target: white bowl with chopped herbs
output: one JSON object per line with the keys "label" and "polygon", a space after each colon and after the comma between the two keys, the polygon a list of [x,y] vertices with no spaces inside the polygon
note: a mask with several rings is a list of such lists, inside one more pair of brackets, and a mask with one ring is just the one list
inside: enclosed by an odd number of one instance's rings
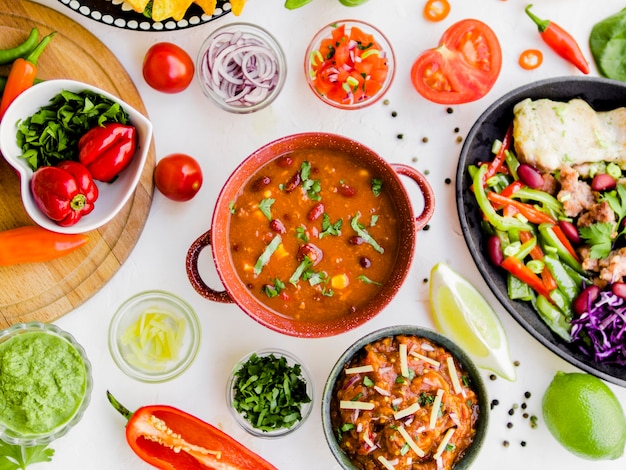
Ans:
{"label": "white bowl with chopped herbs", "polygon": [[[117,97],[99,88],[76,80],[56,79],[38,83],[18,96],[7,110],[0,125],[0,151],[6,160],[19,174],[22,200],[26,211],[35,223],[49,230],[62,233],[83,233],[97,229],[113,219],[132,195],[138,183],[147,158],[152,136],[152,124],[143,114]],[[133,126],[136,132],[136,145],[128,164],[109,182],[98,181],[94,178],[98,193],[91,212],[85,214],[76,222],[66,226],[49,217],[39,206],[31,188],[32,176],[38,168],[57,165],[64,160],[78,161],[78,142],[82,136],[95,127],[115,123]]]}
{"label": "white bowl with chopped herbs", "polygon": [[236,422],[245,430],[256,437],[269,438],[282,437],[301,427],[310,414],[313,407],[313,394],[314,386],[311,374],[302,361],[288,351],[275,348],[268,348],[248,353],[236,363],[227,384],[227,403]]}

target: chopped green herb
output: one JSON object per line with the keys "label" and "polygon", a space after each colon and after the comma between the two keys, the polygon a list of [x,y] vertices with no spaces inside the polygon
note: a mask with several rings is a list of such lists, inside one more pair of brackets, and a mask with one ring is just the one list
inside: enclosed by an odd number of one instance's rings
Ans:
{"label": "chopped green herb", "polygon": [[351,430],[355,428],[355,425],[352,423],[344,423],[341,429],[342,432],[346,432]]}
{"label": "chopped green herb", "polygon": [[113,122],[127,124],[129,120],[128,113],[117,103],[103,96],[88,90],[76,93],[65,90],[58,94],[50,100],[49,104],[41,108],[34,114],[18,124],[17,143],[22,152],[21,157],[25,159],[33,170],[43,166],[54,166],[64,160],[78,160],[78,140],[91,128]]}
{"label": "chopped green herb", "polygon": [[277,296],[285,288],[285,284],[279,279],[275,278],[271,284],[266,284],[263,288],[263,292],[270,298]]}
{"label": "chopped green herb", "polygon": [[260,274],[264,266],[268,264],[272,254],[277,250],[282,241],[281,235],[276,235],[272,240],[266,247],[262,254],[258,259],[254,267],[254,273],[255,277]]}
{"label": "chopped green herb", "polygon": [[289,279],[290,284],[296,285],[297,283],[303,275],[306,270],[314,264],[306,255]]}
{"label": "chopped green herb", "polygon": [[378,252],[382,254],[384,250],[369,233],[365,230],[364,226],[357,222],[361,215],[358,211],[351,220],[351,226],[356,233],[367,243],[368,243]]}
{"label": "chopped green herb", "polygon": [[600,201],[606,201],[615,213],[617,219],[615,223],[605,222],[598,222],[579,229],[580,236],[590,245],[590,257],[596,259],[606,258],[609,254],[613,246],[614,240],[626,232],[626,227],[619,230],[616,229],[622,226],[622,221],[626,216],[626,188],[623,184],[618,184],[615,190],[607,192],[600,198]]}
{"label": "chopped green herb", "polygon": [[377,214],[373,214],[370,220],[370,227],[374,227],[377,224],[379,217]]}
{"label": "chopped green herb", "polygon": [[374,382],[367,376],[365,376],[363,380],[363,385],[369,387],[373,386],[374,384]]}
{"label": "chopped green herb", "polygon": [[29,465],[37,463],[50,462],[54,454],[54,449],[48,448],[47,445],[27,446],[22,446],[10,444],[0,440],[0,470],[25,470]]}
{"label": "chopped green herb", "polygon": [[435,398],[433,395],[426,394],[425,392],[421,392],[419,396],[419,402],[420,406],[424,406],[435,403],[434,402]]}
{"label": "chopped green herb", "polygon": [[267,356],[252,355],[235,374],[233,406],[254,427],[264,432],[274,431],[285,428],[289,428],[302,419],[302,405],[311,401],[306,389],[307,383],[303,377],[300,364],[289,365],[286,358],[282,356],[277,357],[273,353]]}
{"label": "chopped green herb", "polygon": [[378,197],[381,194],[382,190],[382,180],[375,178],[371,180],[371,188],[374,195]]}
{"label": "chopped green herb", "polygon": [[229,211],[231,214],[235,214],[236,210],[235,203],[236,202],[232,201],[229,204]]}
{"label": "chopped green herb", "polygon": [[319,180],[315,180],[310,178],[310,162],[306,161],[301,164],[300,174],[302,182],[302,186],[308,196],[312,200],[321,200],[321,197],[320,193],[321,189],[321,185]]}
{"label": "chopped green herb", "polygon": [[296,238],[305,242],[305,243],[309,241],[309,240],[308,236],[306,232],[306,228],[302,226],[297,226],[295,232],[296,230]]}
{"label": "chopped green herb", "polygon": [[410,447],[408,443],[404,443],[400,450],[400,455],[403,456],[410,450]]}
{"label": "chopped green herb", "polygon": [[265,215],[267,219],[271,221],[272,219],[271,211],[271,207],[274,203],[276,199],[268,198],[263,200],[259,203],[258,207],[261,212]]}
{"label": "chopped green herb", "polygon": [[320,239],[327,235],[340,236],[341,234],[341,230],[343,222],[340,218],[335,224],[331,223],[330,218],[327,213],[323,213],[322,230],[319,234]]}
{"label": "chopped green herb", "polygon": [[366,276],[364,275],[360,275],[356,278],[367,284],[371,284],[378,285],[378,286],[383,285],[379,282],[377,282],[370,279]]}

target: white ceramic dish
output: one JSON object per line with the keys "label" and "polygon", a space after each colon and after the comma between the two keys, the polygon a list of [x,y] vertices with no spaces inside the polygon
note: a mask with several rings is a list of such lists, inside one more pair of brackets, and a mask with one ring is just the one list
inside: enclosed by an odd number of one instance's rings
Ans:
{"label": "white ceramic dish", "polygon": [[[88,84],[74,80],[59,79],[42,82],[30,88],[17,97],[7,110],[0,125],[0,151],[9,164],[19,173],[21,181],[20,186],[22,200],[27,213],[36,224],[49,230],[62,233],[82,233],[95,230],[113,219],[129,199],[138,184],[148,153],[152,136],[152,124],[145,116],[131,106],[110,93]],[[99,190],[99,195],[93,211],[79,220],[76,224],[64,228],[47,217],[37,206],[30,190],[30,182],[33,172],[25,160],[20,157],[22,153],[16,138],[18,122],[27,118],[35,113],[42,107],[47,105],[51,99],[64,90],[78,92],[89,90],[119,103],[128,112],[131,124],[137,128],[138,142],[136,153],[131,163],[113,183],[96,182]]]}

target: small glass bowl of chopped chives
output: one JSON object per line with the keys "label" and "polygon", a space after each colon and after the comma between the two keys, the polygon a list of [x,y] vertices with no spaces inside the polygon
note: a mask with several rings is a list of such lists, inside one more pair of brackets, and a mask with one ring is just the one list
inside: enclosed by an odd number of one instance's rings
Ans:
{"label": "small glass bowl of chopped chives", "polygon": [[313,394],[314,386],[311,374],[302,361],[288,351],[274,348],[269,348],[248,353],[236,363],[228,380],[226,394],[229,408],[237,423],[245,430],[256,437],[269,438],[282,437],[296,430],[306,421],[313,407]]}

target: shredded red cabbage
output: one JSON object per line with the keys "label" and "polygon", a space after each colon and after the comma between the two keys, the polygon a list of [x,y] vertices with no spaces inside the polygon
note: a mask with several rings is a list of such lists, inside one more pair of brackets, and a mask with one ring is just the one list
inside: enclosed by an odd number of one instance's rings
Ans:
{"label": "shredded red cabbage", "polygon": [[580,349],[584,353],[599,363],[609,364],[626,365],[626,300],[613,294],[610,289],[601,292],[595,303],[584,313],[571,321],[572,327],[571,334],[572,340]]}

